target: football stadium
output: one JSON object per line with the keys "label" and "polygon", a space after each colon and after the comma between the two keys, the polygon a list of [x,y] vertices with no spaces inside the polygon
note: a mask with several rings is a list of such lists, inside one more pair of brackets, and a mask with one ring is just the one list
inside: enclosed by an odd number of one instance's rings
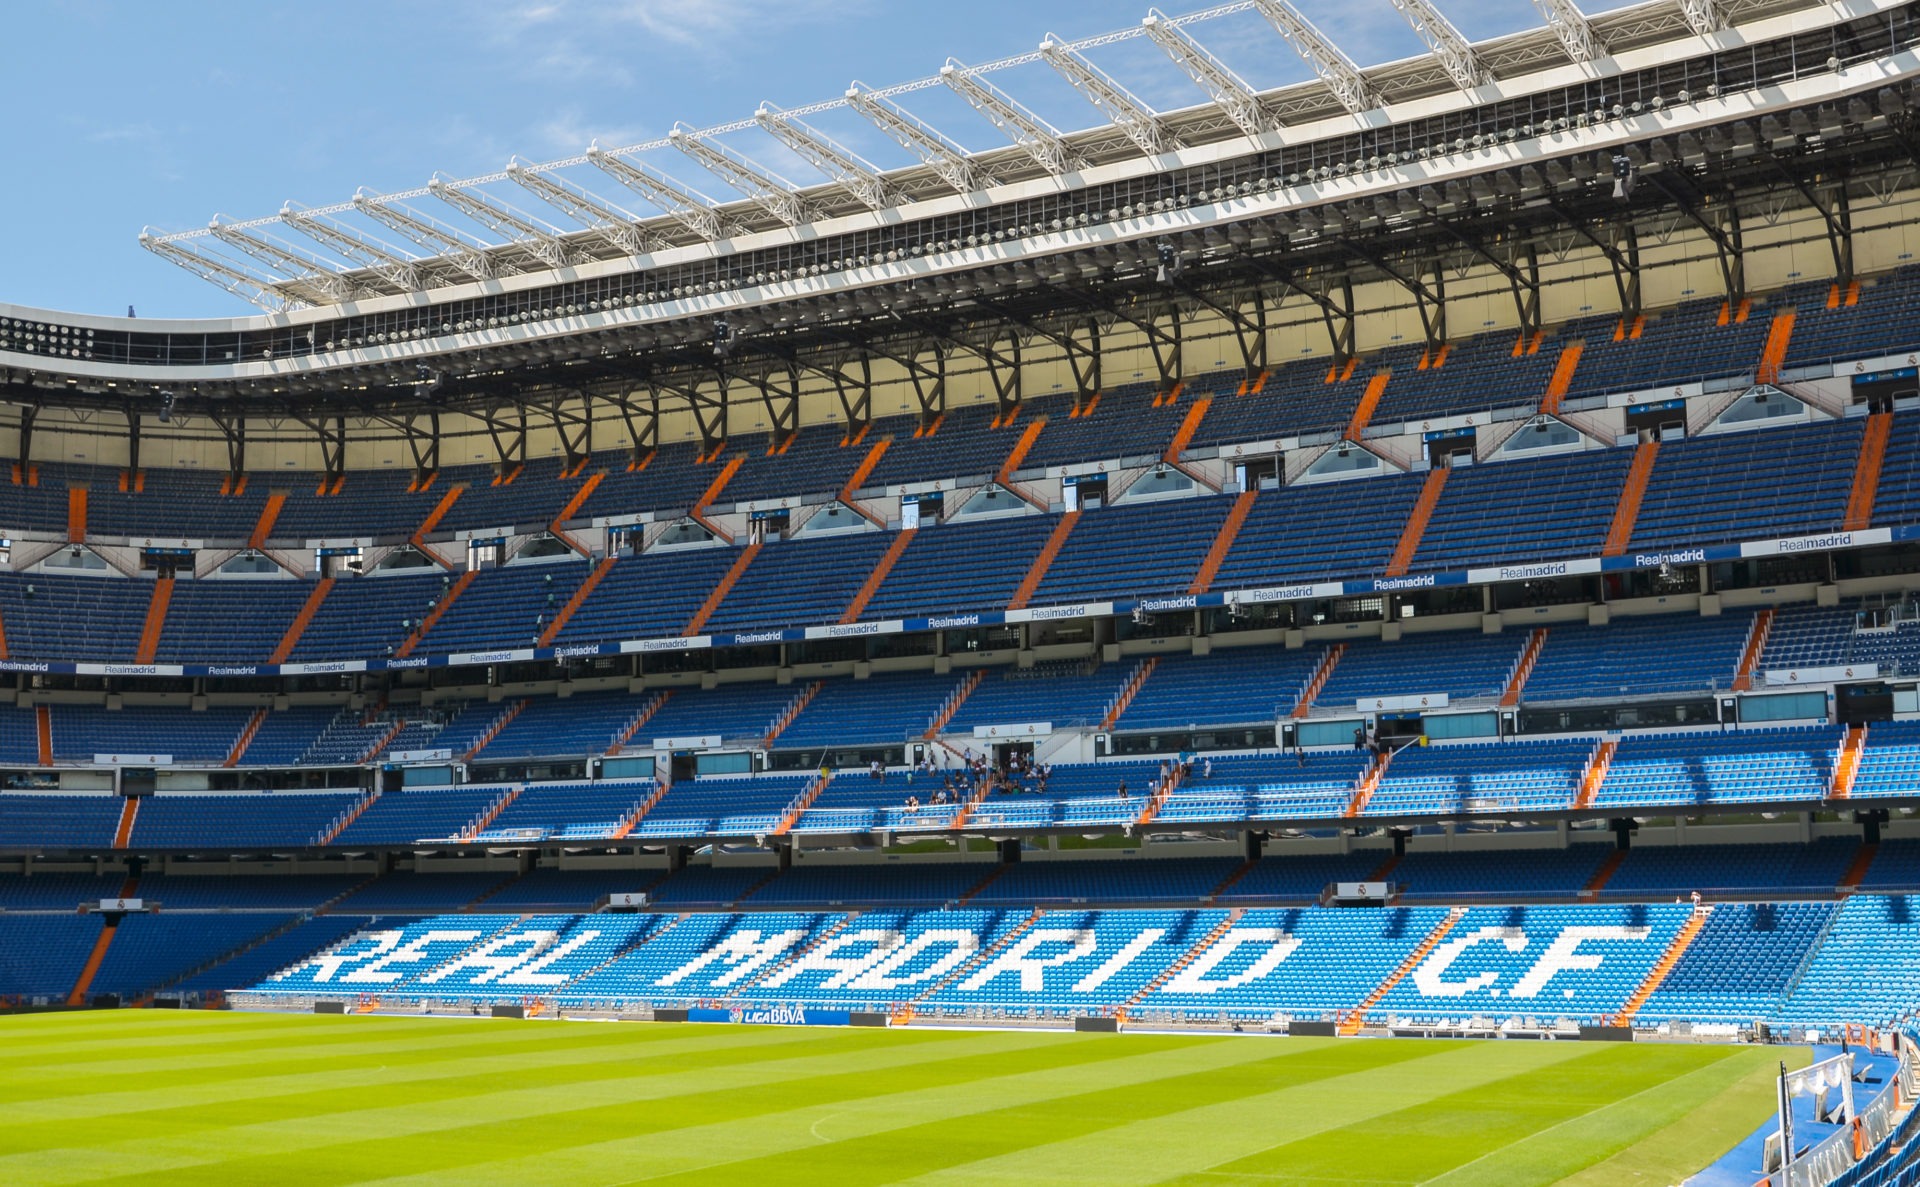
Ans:
{"label": "football stadium", "polygon": [[[1602,11],[1537,0],[1526,29],[1473,41],[1427,0],[1379,4],[1426,48],[1401,61],[1358,61],[1288,0],[1237,0],[1070,31],[1011,29],[994,61],[873,59],[814,103],[740,105],[738,120],[392,191],[141,234],[139,246],[226,291],[233,317],[167,320],[0,307],[0,1182],[758,1182],[1904,1185],[1920,1184],[1920,5],[1907,0],[1648,0]],[[1261,87],[1228,63],[1252,44],[1292,61],[1297,81]]]}

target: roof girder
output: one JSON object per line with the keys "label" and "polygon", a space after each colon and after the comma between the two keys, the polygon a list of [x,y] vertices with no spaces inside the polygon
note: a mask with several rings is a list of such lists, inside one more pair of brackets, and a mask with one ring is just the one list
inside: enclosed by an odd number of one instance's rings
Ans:
{"label": "roof girder", "polygon": [[1146,35],[1224,111],[1237,127],[1248,136],[1257,136],[1271,130],[1269,116],[1249,85],[1182,28],[1174,24],[1155,7],[1141,23]]}

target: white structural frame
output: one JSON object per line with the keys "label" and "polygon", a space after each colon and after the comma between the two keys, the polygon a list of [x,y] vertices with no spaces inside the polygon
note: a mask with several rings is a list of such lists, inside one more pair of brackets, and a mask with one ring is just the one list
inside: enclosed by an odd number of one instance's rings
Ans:
{"label": "white structural frame", "polygon": [[877,167],[795,116],[766,101],[755,112],[755,121],[761,128],[791,149],[822,173],[832,178],[862,203],[873,210],[885,209],[895,204],[894,196],[883,180]]}
{"label": "white structural frame", "polygon": [[713,199],[676,181],[641,162],[603,150],[596,141],[588,147],[585,160],[655,205],[701,239],[711,241],[725,238],[730,229],[720,214]]}
{"label": "white structural frame", "polygon": [[748,197],[788,226],[797,226],[809,220],[809,211],[792,183],[748,159],[717,140],[680,122],[668,133],[669,144]]}
{"label": "white structural frame", "polygon": [[931,125],[910,113],[885,95],[855,80],[844,94],[847,104],[930,168],[958,194],[967,194],[984,187],[989,180],[977,167],[966,149]]}
{"label": "white structural frame", "polygon": [[1491,74],[1480,61],[1471,44],[1459,30],[1427,0],[1390,0],[1394,7],[1406,19],[1413,30],[1428,46],[1438,63],[1454,83],[1463,90],[1471,90],[1491,81]]}
{"label": "white structural frame", "polygon": [[428,189],[436,198],[453,207],[480,225],[521,244],[552,268],[564,268],[578,261],[562,240],[562,230],[477,189],[470,189],[437,175],[429,182]]}
{"label": "white structural frame", "polygon": [[991,83],[982,73],[971,71],[955,59],[950,57],[939,73],[940,81],[983,115],[1050,174],[1060,176],[1079,168],[1082,164],[1070,150],[1059,130]]}
{"label": "white structural frame", "polygon": [[346,276],[328,266],[326,261],[260,229],[243,230],[233,225],[233,221],[217,214],[207,227],[214,237],[273,269],[316,287],[336,304],[350,300],[359,292]]}
{"label": "white structural frame", "polygon": [[1346,110],[1356,114],[1378,107],[1379,103],[1355,62],[1315,26],[1288,0],[1255,0],[1254,6],[1328,87]]}
{"label": "white structural frame", "polygon": [[405,204],[397,195],[380,195],[364,190],[354,196],[352,204],[355,209],[392,229],[421,246],[436,251],[474,279],[487,280],[495,278],[502,270],[489,255],[485,243]]}
{"label": "white structural frame", "polygon": [[1064,40],[1049,34],[1039,47],[1039,53],[1046,62],[1104,115],[1146,155],[1153,157],[1185,145],[1165,128],[1158,113],[1093,63],[1081,52],[1068,46]]}
{"label": "white structural frame", "polygon": [[1586,63],[1605,52],[1604,44],[1594,32],[1588,19],[1573,0],[1533,0],[1534,6],[1541,14],[1546,23],[1558,36],[1569,59],[1576,63]]}
{"label": "white structural frame", "polygon": [[1183,29],[1170,22],[1166,15],[1156,8],[1151,10],[1141,24],[1147,36],[1218,105],[1233,123],[1248,136],[1257,136],[1272,130],[1272,122],[1253,88]]}
{"label": "white structural frame", "polygon": [[602,240],[629,256],[640,256],[662,245],[660,241],[643,233],[640,217],[558,175],[533,171],[516,156],[509,163],[506,170],[508,177],[551,207],[562,212],[583,226],[598,233]]}

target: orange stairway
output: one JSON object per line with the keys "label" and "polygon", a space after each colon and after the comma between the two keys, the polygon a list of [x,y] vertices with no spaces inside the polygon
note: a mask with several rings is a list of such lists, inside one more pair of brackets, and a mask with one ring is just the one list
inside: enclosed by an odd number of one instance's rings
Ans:
{"label": "orange stairway", "polygon": [[1852,786],[1858,772],[1867,731],[1866,725],[1856,724],[1849,727],[1833,772],[1829,795],[1829,800],[1844,800],[1850,798]]}
{"label": "orange stairway", "polygon": [[634,811],[623,820],[613,835],[613,839],[624,839],[629,836],[652,808],[664,797],[668,790],[668,785],[657,781],[648,797],[638,805]]}
{"label": "orange stairway", "polygon": [[1756,613],[1732,685],[1733,691],[1746,691],[1751,688],[1754,673],[1761,658],[1768,640],[1775,613],[1774,608],[1765,608]]}
{"label": "orange stairway", "polygon": [[1796,319],[1796,309],[1787,308],[1778,312],[1771,321],[1755,378],[1757,383],[1766,384],[1777,383],[1789,346]]}
{"label": "orange stairway", "polygon": [[[84,1005],[92,983],[99,971],[114,939],[117,928],[118,917],[108,917],[103,923],[103,927],[66,1000],[66,1006],[75,1007]],[[137,887],[137,878],[130,877],[124,882],[118,898],[133,898]]]}
{"label": "orange stairway", "polygon": [[1121,688],[1098,727],[1101,731],[1110,730],[1124,712],[1157,666],[1159,656],[1151,656],[1137,665]]}
{"label": "orange stairway", "polygon": [[1512,707],[1518,705],[1526,684],[1546,642],[1548,629],[1540,626],[1531,632],[1506,686],[1499,703],[1501,707]]}
{"label": "orange stairway", "polygon": [[1603,556],[1617,556],[1624,552],[1629,544],[1659,448],[1658,440],[1648,440],[1638,445],[1616,507],[1602,551]]}
{"label": "orange stairway", "polygon": [[[576,490],[549,524],[549,532],[576,552],[586,556],[589,550],[564,530],[564,525],[575,516],[604,478],[604,472],[598,472],[588,477]],[[579,473],[577,467],[573,473]],[[586,464],[583,458],[581,465]]]}
{"label": "orange stairway", "polygon": [[82,543],[86,540],[88,509],[88,489],[83,487],[74,487],[69,489],[68,526],[68,542],[74,544]]}
{"label": "orange stairway", "polygon": [[791,805],[774,831],[773,835],[778,836],[788,835],[804,814],[816,801],[832,780],[833,776],[830,772],[813,779],[803,794]]}
{"label": "orange stairway", "polygon": [[174,579],[168,575],[156,579],[135,659],[138,664],[153,664],[163,630],[174,585]]}
{"label": "orange stairway", "polygon": [[1379,371],[1370,378],[1343,436],[1350,440],[1359,440],[1377,408],[1389,377],[1389,371]]}
{"label": "orange stairway", "polygon": [[385,734],[368,749],[357,761],[356,765],[372,761],[382,753],[406,727],[407,721],[403,718],[396,718],[394,723]]}
{"label": "orange stairway", "polygon": [[360,798],[349,811],[345,813],[326,828],[316,837],[315,844],[318,848],[327,846],[335,840],[369,807],[379,798],[380,792],[374,791]]}
{"label": "orange stairway", "polygon": [[1344,813],[1347,818],[1357,818],[1362,814],[1390,764],[1395,752],[1390,749],[1376,755],[1369,767],[1359,778],[1352,798]]}
{"label": "orange stairway", "polygon": [[411,533],[410,540],[418,546],[424,536],[433,531],[457,501],[465,487],[461,485],[453,485],[447,489],[415,530]]}
{"label": "orange stairway", "polygon": [[4,622],[0,620],[0,660],[5,660],[10,658],[7,646],[5,631],[4,626]]}
{"label": "orange stairway", "polygon": [[854,494],[859,490],[878,464],[890,444],[890,438],[883,438],[872,445],[843,486],[837,496],[841,502],[852,502]]}
{"label": "orange stairway", "polygon": [[36,709],[36,729],[39,765],[44,767],[53,765],[54,759],[50,706],[40,704]]}
{"label": "orange stairway", "polygon": [[1892,413],[1880,412],[1869,415],[1863,435],[1843,525],[1845,531],[1860,531],[1870,527],[1882,468],[1892,425]]}
{"label": "orange stairway", "polygon": [[594,589],[605,577],[617,561],[617,557],[609,556],[599,561],[566,602],[560,608],[538,637],[536,645],[540,647],[550,646]]}
{"label": "orange stairway", "polygon": [[1409,955],[1356,1007],[1340,1019],[1337,1028],[1338,1035],[1351,1036],[1359,1034],[1364,1027],[1367,1014],[1398,984],[1427,958],[1466,913],[1466,907],[1452,907],[1449,912]]}
{"label": "orange stairway", "polygon": [[1577,339],[1563,348],[1539,406],[1539,413],[1550,415],[1557,413],[1571,385],[1583,352],[1584,342]]}
{"label": "orange stairway", "polygon": [[761,741],[762,748],[770,748],[781,734],[825,687],[825,681],[817,680],[810,684],[787,706],[773,723]]}
{"label": "orange stairway", "polygon": [[500,714],[475,742],[462,754],[461,761],[470,762],[483,751],[486,746],[503,730],[528,707],[531,701],[525,697],[513,702],[504,713]]}
{"label": "orange stairway", "polygon": [[1250,514],[1257,495],[1256,488],[1240,492],[1222,523],[1187,592],[1191,594],[1199,594],[1208,592],[1231,548],[1234,541]]}
{"label": "orange stairway", "polygon": [[[464,842],[471,842],[487,829],[525,790],[525,784],[516,784],[511,787],[491,804],[481,815],[462,830],[459,839]],[[495,890],[469,906],[499,892]]]}
{"label": "orange stairway", "polygon": [[403,658],[411,654],[444,614],[477,577],[478,570],[469,570],[462,573],[448,588],[437,604],[428,611],[414,628],[412,632],[396,651],[396,656]]}
{"label": "orange stairway", "polygon": [[938,736],[966,700],[984,679],[986,669],[976,668],[963,679],[960,685],[942,706],[923,735],[924,740],[932,740]]}
{"label": "orange stairway", "polygon": [[657,693],[625,728],[617,739],[611,744],[606,752],[607,756],[617,756],[632,739],[638,731],[671,698],[673,690],[669,689]]}
{"label": "orange stairway", "polygon": [[689,512],[689,517],[703,522],[706,510],[717,501],[727,485],[744,464],[745,454],[737,454],[729,459],[695,502]]}
{"label": "orange stairway", "polygon": [[1575,807],[1582,810],[1591,807],[1604,780],[1618,746],[1617,739],[1602,739],[1597,745],[1582,776]]}
{"label": "orange stairway", "polygon": [[1647,976],[1612,1021],[1615,1026],[1627,1026],[1637,1012],[1658,989],[1680,960],[1705,925],[1713,910],[1712,905],[1703,905],[1696,907]]}
{"label": "orange stairway", "polygon": [[1860,846],[1846,872],[1835,889],[1844,894],[1857,890],[1869,871],[1877,854],[1878,844],[1867,842]]}
{"label": "orange stairway", "polygon": [[1011,485],[1013,475],[1038,438],[1046,423],[1045,419],[1035,419],[1028,423],[1005,459],[997,470],[994,481],[1004,486]]}
{"label": "orange stairway", "polygon": [[[136,796],[123,796],[123,804],[112,845],[114,850],[124,850],[128,848],[139,810],[140,798]],[[123,895],[119,897],[130,897]]]}
{"label": "orange stairway", "polygon": [[267,719],[269,711],[263,708],[255,711],[230,750],[222,764],[222,768],[232,768],[237,766],[260,729]]}
{"label": "orange stairway", "polygon": [[761,542],[756,540],[745,547],[682,631],[683,638],[697,635],[756,557],[761,547]]}
{"label": "orange stairway", "polygon": [[1390,577],[1404,576],[1410,567],[1451,470],[1443,466],[1429,470],[1420,493],[1405,525],[1387,566],[1386,575]]}
{"label": "orange stairway", "polygon": [[1014,610],[1025,608],[1043,580],[1048,569],[1072,532],[1081,514],[1078,509],[1063,513],[1017,589],[1009,601],[1007,609]]}
{"label": "orange stairway", "polygon": [[269,494],[248,540],[248,548],[257,549],[265,547],[288,496],[284,492],[274,492]]}
{"label": "orange stairway", "polygon": [[1229,932],[1245,913],[1243,908],[1234,908],[1209,931],[1126,1000],[1119,1008],[1122,1012],[1138,1004],[1169,982],[1181,971],[1190,965]]}
{"label": "orange stairway", "polygon": [[1616,847],[1610,851],[1593,875],[1578,893],[1580,897],[1591,897],[1601,893],[1627,858],[1629,850]]}
{"label": "orange stairway", "polygon": [[918,529],[910,528],[898,532],[886,551],[869,574],[839,619],[839,624],[849,624],[857,621],[892,569],[915,537]]}
{"label": "orange stairway", "polygon": [[1212,396],[1203,396],[1192,403],[1163,455],[1163,459],[1170,464],[1178,463],[1182,455],[1196,434],[1212,403]]}
{"label": "orange stairway", "polygon": [[1334,644],[1326,650],[1298,701],[1289,715],[1297,719],[1307,717],[1316,697],[1336,667],[1344,653],[1344,644]]}
{"label": "orange stairway", "polygon": [[317,582],[270,657],[269,662],[273,664],[281,664],[286,662],[296,647],[300,639],[330,592],[335,579],[328,577]]}

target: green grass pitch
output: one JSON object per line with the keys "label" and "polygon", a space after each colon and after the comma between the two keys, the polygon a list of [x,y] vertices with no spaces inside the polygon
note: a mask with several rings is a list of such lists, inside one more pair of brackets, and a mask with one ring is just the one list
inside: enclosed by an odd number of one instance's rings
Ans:
{"label": "green grass pitch", "polygon": [[0,1018],[0,1182],[15,1187],[49,1184],[499,1184],[748,1183],[1151,1184],[1671,1184],[1712,1161],[1766,1119],[1777,1059],[1806,1063],[1803,1050],[1678,1045],[1286,1039],[1232,1036],[1084,1035],[1027,1031],[859,1030],[126,1011]]}

